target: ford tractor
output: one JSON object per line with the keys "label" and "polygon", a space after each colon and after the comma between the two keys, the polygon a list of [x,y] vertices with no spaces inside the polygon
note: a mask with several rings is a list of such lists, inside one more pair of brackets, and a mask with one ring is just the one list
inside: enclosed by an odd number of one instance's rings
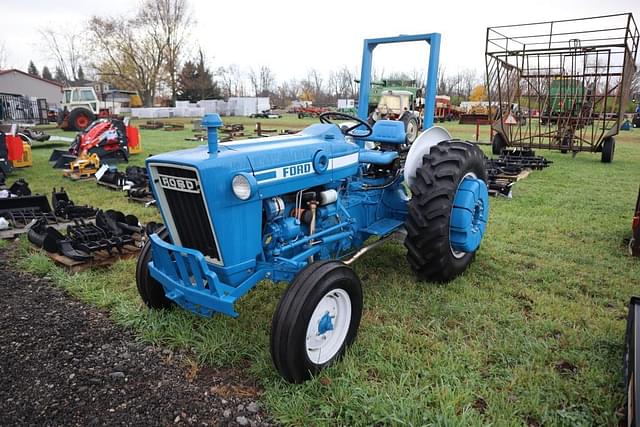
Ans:
{"label": "ford tractor", "polygon": [[[272,318],[270,345],[274,365],[285,380],[296,383],[306,380],[341,357],[358,333],[363,306],[362,284],[350,264],[372,248],[390,239],[403,238],[409,265],[421,281],[446,282],[463,273],[473,259],[485,231],[489,209],[483,152],[471,143],[453,139],[445,129],[433,126],[440,34],[429,34],[365,40],[358,117],[335,112],[322,113],[318,124],[311,125],[297,134],[219,143],[217,133],[222,124],[218,114],[206,115],[202,121],[208,132],[208,145],[149,157],[147,163],[151,185],[166,227],[151,235],[138,257],[136,276],[138,291],[149,308],[164,309],[177,306],[205,317],[219,313],[236,317],[235,302],[261,282],[289,282]],[[426,93],[424,130],[408,149],[403,122],[381,119],[371,126],[367,121],[367,103],[372,51],[379,44],[421,40],[431,44]],[[336,121],[347,119],[353,124],[345,125]]]}

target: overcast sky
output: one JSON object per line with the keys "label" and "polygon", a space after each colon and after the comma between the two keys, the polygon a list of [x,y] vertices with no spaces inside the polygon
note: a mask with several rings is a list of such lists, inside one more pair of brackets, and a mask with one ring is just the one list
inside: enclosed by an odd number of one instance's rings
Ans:
{"label": "overcast sky", "polygon": [[[425,1],[376,1],[321,0],[317,1],[223,1],[189,0],[196,22],[191,31],[193,44],[202,46],[212,68],[235,63],[245,69],[262,65],[269,65],[279,80],[303,77],[311,67],[324,73],[345,65],[352,69],[359,68],[363,38],[437,32],[443,34],[440,60],[448,74],[470,67],[480,72],[484,67],[486,26],[502,25],[630,12],[640,22],[640,0],[555,0],[495,1],[489,0]],[[43,48],[37,29],[48,27],[64,30],[71,27],[82,28],[91,15],[130,14],[137,2],[128,0],[74,2],[35,0],[0,0],[0,40],[6,45],[8,66],[26,70],[29,60],[33,60],[40,70],[45,63],[53,71],[55,64]],[[381,46],[375,50],[374,67],[387,72],[426,68],[428,49],[425,43],[403,45]]]}

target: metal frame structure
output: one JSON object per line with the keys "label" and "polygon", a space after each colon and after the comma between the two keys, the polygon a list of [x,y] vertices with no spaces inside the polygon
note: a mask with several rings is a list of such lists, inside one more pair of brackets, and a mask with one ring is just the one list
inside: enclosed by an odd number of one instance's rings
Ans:
{"label": "metal frame structure", "polygon": [[430,34],[407,35],[403,35],[392,37],[365,39],[364,43],[361,72],[358,111],[358,115],[361,119],[366,120],[368,115],[368,108],[369,94],[371,86],[371,81],[372,59],[373,51],[378,45],[382,44],[403,43],[407,42],[426,41],[430,46],[427,77],[425,81],[423,131],[433,126],[435,106],[435,101],[437,90],[437,75],[439,59],[440,43],[441,35],[438,33],[428,33]]}
{"label": "metal frame structure", "polygon": [[586,18],[489,27],[486,36],[486,65],[487,87],[494,129],[508,146],[555,149],[575,152],[584,151],[601,152],[603,141],[616,135],[623,120],[623,116],[630,93],[630,85],[634,72],[640,36],[632,14],[627,13]]}
{"label": "metal frame structure", "polygon": [[48,124],[48,107],[46,99],[40,98],[33,100],[21,95],[4,93],[0,93],[0,123],[16,123],[39,124]]}

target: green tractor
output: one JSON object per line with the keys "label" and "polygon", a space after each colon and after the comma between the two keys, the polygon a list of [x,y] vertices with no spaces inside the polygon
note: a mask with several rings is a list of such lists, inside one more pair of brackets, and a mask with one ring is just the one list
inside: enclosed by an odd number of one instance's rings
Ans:
{"label": "green tractor", "polygon": [[403,121],[406,134],[406,144],[409,145],[415,141],[422,123],[422,117],[424,105],[423,92],[421,88],[415,87],[416,81],[399,81],[383,80],[380,82],[373,82],[371,88],[368,104],[368,121],[372,125],[379,120],[392,120]]}
{"label": "green tractor", "polygon": [[549,90],[548,104],[540,118],[541,124],[557,124],[559,120],[568,119],[579,119],[585,125],[587,120],[592,120],[593,103],[588,100],[591,98],[591,91],[584,86],[581,80],[565,78],[557,78],[551,82]]}

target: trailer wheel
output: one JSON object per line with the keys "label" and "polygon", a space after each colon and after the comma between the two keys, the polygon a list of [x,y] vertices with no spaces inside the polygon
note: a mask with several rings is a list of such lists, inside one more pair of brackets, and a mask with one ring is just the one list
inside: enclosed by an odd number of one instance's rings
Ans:
{"label": "trailer wheel", "polygon": [[407,258],[411,267],[420,280],[447,282],[460,274],[468,267],[480,245],[486,226],[489,210],[488,194],[484,155],[478,147],[470,143],[461,141],[444,141],[431,148],[430,153],[424,156],[422,165],[416,171],[416,177],[411,186],[412,197],[408,205],[408,213],[405,225],[407,233],[405,244],[408,250]]}
{"label": "trailer wheel", "polygon": [[603,142],[602,147],[601,162],[606,163],[611,163],[613,159],[614,155],[615,147],[615,139],[612,137],[607,137]]}
{"label": "trailer wheel", "polygon": [[80,107],[72,110],[69,114],[68,122],[70,130],[81,131],[86,129],[95,119],[94,114],[86,108]]}
{"label": "trailer wheel", "polygon": [[[171,308],[175,303],[166,297],[164,289],[161,284],[154,279],[149,273],[148,264],[151,260],[151,241],[148,239],[138,257],[136,268],[136,282],[138,291],[143,301],[149,308],[156,309],[164,309]],[[163,240],[168,240],[168,230],[164,227],[162,227],[155,232]]]}
{"label": "trailer wheel", "polygon": [[312,263],[299,272],[282,297],[273,315],[270,344],[272,359],[281,376],[288,382],[301,383],[340,358],[356,337],[362,313],[363,298],[360,280],[351,268],[339,261],[330,260]]}
{"label": "trailer wheel", "polygon": [[504,136],[500,133],[495,133],[492,139],[492,154],[496,155],[500,155],[501,154],[503,149],[507,147],[507,145]]}

